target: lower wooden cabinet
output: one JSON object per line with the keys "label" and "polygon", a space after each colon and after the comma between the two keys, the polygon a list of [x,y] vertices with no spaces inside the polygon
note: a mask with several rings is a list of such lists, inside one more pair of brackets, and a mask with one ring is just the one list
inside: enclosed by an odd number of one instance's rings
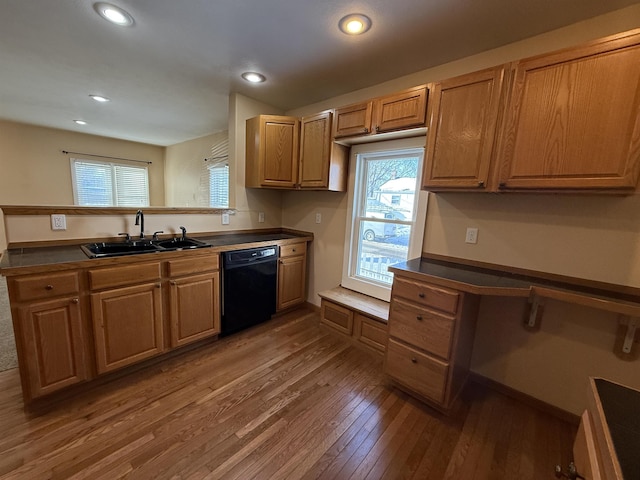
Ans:
{"label": "lower wooden cabinet", "polygon": [[306,298],[306,243],[297,243],[299,244],[286,245],[280,246],[280,256],[278,266],[277,310],[279,311],[303,303]]}
{"label": "lower wooden cabinet", "polygon": [[163,351],[163,328],[161,283],[157,282],[109,290],[91,294],[92,313],[96,354],[96,367],[99,374],[109,372],[154,356]]}
{"label": "lower wooden cabinet", "polygon": [[78,297],[71,297],[36,303],[20,308],[18,318],[20,330],[15,333],[20,335],[23,357],[26,363],[26,372],[21,371],[28,384],[29,397],[35,398],[58,390],[87,379],[87,369],[85,355],[85,344],[80,303]]}

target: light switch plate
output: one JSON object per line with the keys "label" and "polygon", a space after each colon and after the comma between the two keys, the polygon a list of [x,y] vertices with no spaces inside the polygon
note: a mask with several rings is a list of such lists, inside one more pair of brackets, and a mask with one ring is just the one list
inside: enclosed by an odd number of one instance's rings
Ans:
{"label": "light switch plate", "polygon": [[258,217],[258,222],[260,223],[264,223],[265,221],[265,213],[263,212],[259,212]]}
{"label": "light switch plate", "polygon": [[320,224],[322,220],[322,214],[320,213],[316,213],[315,216],[315,222],[316,224]]}

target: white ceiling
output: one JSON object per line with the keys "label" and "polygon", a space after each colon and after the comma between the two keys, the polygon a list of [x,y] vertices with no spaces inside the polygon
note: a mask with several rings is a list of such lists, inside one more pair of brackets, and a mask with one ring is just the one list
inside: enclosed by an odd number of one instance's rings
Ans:
{"label": "white ceiling", "polygon": [[[286,110],[303,106],[460,58],[637,3],[637,0],[215,0],[112,0],[136,19],[134,27],[118,27],[107,22],[95,13],[92,0],[1,0],[0,5],[0,118],[8,120],[161,145],[170,145],[227,129],[228,94],[235,91]],[[348,37],[336,29],[340,17],[356,11],[372,17],[372,30],[360,37]],[[263,85],[249,85],[238,76],[247,69],[262,72],[269,80]],[[113,101],[100,105],[87,95],[100,93]],[[89,122],[83,128],[71,122],[77,118]]]}

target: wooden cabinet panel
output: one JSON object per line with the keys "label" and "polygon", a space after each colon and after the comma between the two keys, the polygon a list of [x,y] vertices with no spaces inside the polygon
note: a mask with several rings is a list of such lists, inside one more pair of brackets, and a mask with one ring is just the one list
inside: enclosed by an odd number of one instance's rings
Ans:
{"label": "wooden cabinet panel", "polygon": [[277,310],[281,310],[296,305],[303,303],[305,301],[306,283],[306,255],[280,258],[278,265],[278,287]]}
{"label": "wooden cabinet panel", "polygon": [[220,333],[219,272],[187,277],[170,281],[171,347],[178,347]]}
{"label": "wooden cabinet panel", "polygon": [[331,137],[331,128],[332,112],[324,112],[308,117],[303,117],[301,121],[299,184],[301,188],[327,188],[329,184],[329,164],[331,153],[332,138]]}
{"label": "wooden cabinet panel", "polygon": [[294,117],[267,115],[261,115],[246,121],[246,172],[245,179],[247,187],[293,188],[297,182],[298,171],[299,137],[300,123],[298,119]]}
{"label": "wooden cabinet panel", "polygon": [[516,64],[509,106],[506,113],[505,134],[500,154],[501,165],[500,188],[586,189],[635,188],[640,170],[640,102],[638,94],[640,86],[640,34],[622,34],[576,48],[521,61]]}
{"label": "wooden cabinet panel", "polygon": [[147,282],[157,280],[161,278],[160,262],[143,263],[125,266],[120,266],[91,270],[88,272],[89,276],[90,287],[93,291],[102,289]]}
{"label": "wooden cabinet panel", "polygon": [[16,301],[27,301],[31,300],[58,297],[62,295],[73,294],[79,292],[79,280],[77,271],[60,273],[19,277],[14,279],[13,284],[15,288],[16,296]]}
{"label": "wooden cabinet panel", "polygon": [[280,246],[279,255],[280,258],[295,256],[305,255],[307,246],[306,241],[302,243],[290,244]]}
{"label": "wooden cabinet panel", "polygon": [[385,351],[388,338],[387,328],[386,324],[372,319],[358,313],[355,313],[354,318],[354,337],[360,342],[381,352]]}
{"label": "wooden cabinet panel", "polygon": [[169,276],[172,277],[218,270],[219,268],[219,254],[213,254],[215,255],[199,256],[194,258],[190,258],[171,260],[167,262]]}
{"label": "wooden cabinet panel", "polygon": [[385,361],[385,372],[399,383],[421,395],[437,403],[442,403],[444,399],[448,373],[448,365],[415,349],[390,339],[388,343]]}
{"label": "wooden cabinet panel", "polygon": [[401,340],[433,354],[448,360],[450,355],[454,329],[454,318],[444,316],[439,314],[400,300],[393,297],[390,308],[390,316],[394,319],[390,324],[389,334]]}
{"label": "wooden cabinet panel", "polygon": [[19,309],[19,318],[24,360],[27,364],[30,398],[35,398],[85,380],[88,376],[85,355],[85,348],[79,298],[64,298],[51,301],[32,304]]}
{"label": "wooden cabinet panel", "polygon": [[586,480],[600,480],[604,478],[601,473],[598,447],[596,442],[596,438],[588,411],[586,409],[582,415],[580,424],[573,447],[574,462],[578,473],[583,476]]}
{"label": "wooden cabinet panel", "polygon": [[377,133],[379,133],[408,128],[425,126],[426,117],[427,95],[427,91],[426,86],[412,88],[392,95],[385,96],[375,100],[373,106],[374,111],[373,116],[373,130]]}
{"label": "wooden cabinet panel", "polygon": [[483,189],[487,187],[490,165],[493,156],[503,81],[506,69],[504,65],[436,83],[432,86],[429,101],[429,124],[425,155],[425,165],[423,179],[423,189],[449,188],[466,188]]}
{"label": "wooden cabinet panel", "polygon": [[97,367],[98,373],[105,373],[140,361],[163,352],[162,306],[161,285],[151,283],[99,292],[91,295]]}
{"label": "wooden cabinet panel", "polygon": [[354,316],[353,311],[323,299],[321,303],[321,322],[347,335],[351,335],[353,331]]}
{"label": "wooden cabinet panel", "polygon": [[458,301],[460,295],[458,292],[420,282],[395,276],[392,290],[392,294],[409,300],[418,304],[444,311],[452,314],[456,313]]}
{"label": "wooden cabinet panel", "polygon": [[373,105],[371,101],[347,106],[341,108],[335,109],[335,115],[333,131],[333,138],[339,138],[348,136],[363,135],[371,132],[371,126]]}

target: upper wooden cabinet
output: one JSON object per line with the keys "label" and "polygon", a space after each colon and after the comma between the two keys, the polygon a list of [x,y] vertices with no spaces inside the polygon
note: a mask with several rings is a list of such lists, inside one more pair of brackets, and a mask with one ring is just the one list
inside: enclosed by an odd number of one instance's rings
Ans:
{"label": "upper wooden cabinet", "polygon": [[500,189],[632,189],[636,186],[640,168],[640,32],[636,30],[610,37],[575,48],[523,60],[515,64],[514,78],[505,118],[505,126],[500,153]]}
{"label": "upper wooden cabinet", "polygon": [[263,115],[247,120],[246,187],[259,188],[304,189],[340,191],[346,191],[348,159],[348,148],[333,142],[331,135],[333,112],[326,111],[318,114],[302,118],[278,116]]}
{"label": "upper wooden cabinet", "polygon": [[429,95],[428,134],[425,155],[425,166],[423,176],[423,188],[437,190],[443,187],[447,189],[485,189],[489,184],[488,180],[491,160],[493,155],[501,95],[506,69],[504,65],[436,83],[431,86]]}
{"label": "upper wooden cabinet", "polygon": [[314,115],[302,118],[301,123],[300,155],[298,185],[302,189],[320,189],[334,191],[347,191],[348,147],[333,142],[331,133],[333,114],[330,110]]}
{"label": "upper wooden cabinet", "polygon": [[298,172],[299,138],[300,121],[295,117],[268,115],[261,115],[246,121],[246,187],[255,187],[295,188]]}
{"label": "upper wooden cabinet", "polygon": [[339,138],[380,133],[425,126],[427,99],[427,91],[426,86],[419,86],[369,101],[336,109],[333,133],[333,138]]}

